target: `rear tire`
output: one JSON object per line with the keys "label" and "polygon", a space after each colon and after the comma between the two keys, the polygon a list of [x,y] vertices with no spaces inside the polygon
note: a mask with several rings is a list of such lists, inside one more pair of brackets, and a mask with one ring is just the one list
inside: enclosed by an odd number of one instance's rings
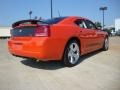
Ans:
{"label": "rear tire", "polygon": [[65,49],[64,55],[63,58],[63,62],[65,66],[70,67],[74,66],[79,62],[80,58],[80,50],[78,42],[75,40],[73,40],[69,42]]}
{"label": "rear tire", "polygon": [[103,48],[104,51],[107,51],[109,48],[109,39],[107,38],[105,38]]}

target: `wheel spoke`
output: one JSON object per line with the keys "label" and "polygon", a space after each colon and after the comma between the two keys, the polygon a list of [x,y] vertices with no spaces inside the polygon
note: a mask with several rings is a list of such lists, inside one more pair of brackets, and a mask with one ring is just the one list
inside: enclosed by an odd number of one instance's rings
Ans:
{"label": "wheel spoke", "polygon": [[70,50],[73,51],[74,51],[74,45],[72,43],[70,46]]}
{"label": "wheel spoke", "polygon": [[77,45],[75,43],[74,52],[75,52],[79,49]]}
{"label": "wheel spoke", "polygon": [[70,62],[73,63],[74,63],[74,59],[75,58],[71,57]]}
{"label": "wheel spoke", "polygon": [[79,58],[79,54],[74,54],[75,61],[76,60],[80,59]]}

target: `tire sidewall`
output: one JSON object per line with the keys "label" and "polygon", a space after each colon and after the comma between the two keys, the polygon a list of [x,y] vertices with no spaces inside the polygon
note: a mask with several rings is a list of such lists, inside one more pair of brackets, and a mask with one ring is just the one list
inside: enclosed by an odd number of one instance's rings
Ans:
{"label": "tire sidewall", "polygon": [[[109,38],[105,38],[104,43],[103,50],[106,51],[109,49]],[[106,49],[106,41],[107,39],[107,44],[108,44]]]}

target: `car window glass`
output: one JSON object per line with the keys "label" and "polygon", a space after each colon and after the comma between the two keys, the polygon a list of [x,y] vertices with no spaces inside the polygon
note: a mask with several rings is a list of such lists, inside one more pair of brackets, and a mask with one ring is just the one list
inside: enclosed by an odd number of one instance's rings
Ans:
{"label": "car window glass", "polygon": [[88,29],[96,29],[96,27],[91,21],[85,20],[85,23]]}
{"label": "car window glass", "polygon": [[66,18],[68,17],[57,17],[59,18],[55,18],[44,20],[40,23],[47,24],[56,24],[65,19]]}
{"label": "car window glass", "polygon": [[80,27],[82,28],[86,28],[85,24],[83,20],[78,20],[74,22],[76,23],[74,24],[76,24]]}

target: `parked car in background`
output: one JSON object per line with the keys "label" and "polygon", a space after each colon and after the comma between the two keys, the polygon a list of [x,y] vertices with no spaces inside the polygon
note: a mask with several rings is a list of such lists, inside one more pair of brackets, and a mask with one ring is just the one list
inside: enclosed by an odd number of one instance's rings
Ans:
{"label": "parked car in background", "polygon": [[115,36],[116,34],[116,32],[112,30],[111,32],[112,36]]}
{"label": "parked car in background", "polygon": [[70,67],[76,65],[80,60],[81,56],[86,54],[100,49],[107,50],[108,50],[109,46],[108,34],[105,32],[96,28],[95,24],[89,20],[85,18],[73,16],[70,16],[66,17],[60,17],[46,20],[42,21],[36,20],[24,20],[16,22],[12,25],[11,33],[11,37],[9,41],[8,42],[8,47],[11,54],[18,57],[29,58],[37,60],[45,61],[52,60],[58,60],[63,61],[65,65]]}
{"label": "parked car in background", "polygon": [[120,36],[120,28],[117,32],[116,30],[116,36]]}

